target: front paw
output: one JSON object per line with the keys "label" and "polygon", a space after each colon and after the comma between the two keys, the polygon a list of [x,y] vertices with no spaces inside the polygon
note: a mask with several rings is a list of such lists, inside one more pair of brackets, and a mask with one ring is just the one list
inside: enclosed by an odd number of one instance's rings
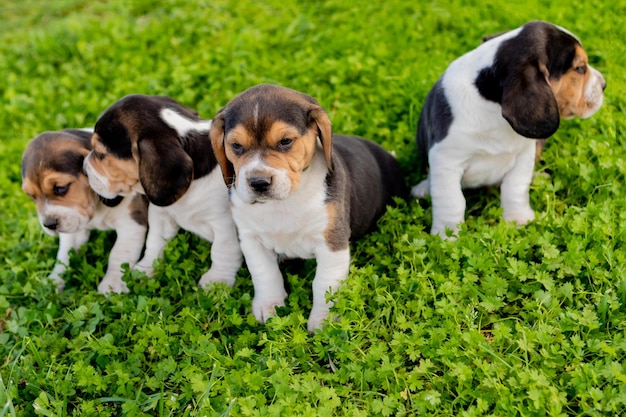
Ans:
{"label": "front paw", "polygon": [[150,265],[145,264],[140,261],[140,262],[136,264],[133,268],[135,270],[145,273],[148,277],[152,277],[154,273],[154,268]]}
{"label": "front paw", "polygon": [[430,184],[428,179],[422,181],[416,185],[411,189],[411,195],[416,198],[421,199],[419,198],[424,198],[430,194]]}
{"label": "front paw", "polygon": [[308,319],[307,325],[307,329],[309,333],[314,333],[323,327],[322,324],[327,318],[329,315],[329,306],[326,306],[322,308],[313,308]]}
{"label": "front paw", "polygon": [[53,271],[48,277],[48,279],[49,279],[53,282],[57,289],[58,294],[59,293],[63,291],[65,285],[65,281],[62,279],[58,273]]}
{"label": "front paw", "polygon": [[122,279],[120,275],[112,276],[106,275],[103,279],[98,286],[98,291],[103,294],[114,293],[128,293],[129,291],[126,283]]}
{"label": "front paw", "polygon": [[274,317],[276,314],[276,307],[280,307],[284,306],[284,297],[276,298],[268,298],[261,300],[255,297],[252,304],[252,311],[256,319],[264,324],[270,317]]}
{"label": "front paw", "polygon": [[502,214],[505,221],[512,221],[516,222],[516,224],[520,226],[525,224],[535,219],[535,214],[533,210],[529,206],[528,208],[506,211]]}
{"label": "front paw", "polygon": [[456,241],[458,232],[458,226],[449,227],[443,226],[437,226],[433,225],[430,231],[431,235],[437,235],[441,237],[441,239],[446,240]]}
{"label": "front paw", "polygon": [[211,283],[223,283],[231,287],[235,284],[235,276],[220,276],[213,273],[210,269],[209,271],[204,274],[199,281],[198,284],[201,288],[205,288]]}

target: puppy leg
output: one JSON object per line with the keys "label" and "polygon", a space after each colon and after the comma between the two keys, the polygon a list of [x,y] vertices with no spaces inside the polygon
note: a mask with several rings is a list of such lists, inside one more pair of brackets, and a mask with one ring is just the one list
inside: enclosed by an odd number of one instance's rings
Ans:
{"label": "puppy leg", "polygon": [[109,256],[109,260],[106,274],[98,286],[98,291],[105,294],[111,292],[119,293],[124,292],[128,292],[128,288],[126,284],[122,279],[123,273],[121,264],[128,263],[132,266],[138,259],[141,253],[145,240],[147,228],[133,221],[129,222],[127,221],[116,227],[116,240]]}
{"label": "puppy leg", "polygon": [[308,321],[307,327],[309,332],[313,332],[322,327],[322,322],[329,316],[329,311],[332,306],[332,302],[326,302],[326,292],[334,293],[348,276],[350,263],[350,256],[349,247],[343,250],[337,251],[332,251],[325,247],[317,255],[317,267],[315,277],[312,284],[313,292],[313,306]]}
{"label": "puppy leg", "polygon": [[242,255],[235,225],[229,211],[228,216],[211,223],[211,236],[201,236],[213,242],[211,248],[211,267],[201,278],[198,283],[202,288],[206,287],[209,283],[224,283],[230,286],[234,285],[237,272],[241,266],[242,262]]}
{"label": "puppy leg", "polygon": [[155,260],[162,257],[164,249],[168,242],[175,236],[178,231],[179,227],[176,222],[164,208],[150,204],[148,210],[148,220],[149,228],[146,243],[146,249],[143,257],[134,267],[134,269],[145,272],[147,276],[152,276],[154,271],[153,264]]}
{"label": "puppy leg", "polygon": [[501,205],[503,209],[503,217],[505,221],[515,221],[519,226],[535,219],[535,214],[530,206],[529,197],[529,190],[533,175],[536,148],[533,142],[529,140],[529,145],[526,150],[519,155],[513,167],[504,177],[501,186]]}
{"label": "puppy leg", "polygon": [[70,256],[69,253],[72,249],[77,250],[88,241],[90,230],[84,230],[74,233],[59,233],[59,248],[57,254],[55,267],[48,277],[50,279],[56,284],[58,292],[62,291],[65,283],[61,276],[65,271],[68,264]]}
{"label": "puppy leg", "polygon": [[275,308],[284,305],[284,301],[287,296],[284,286],[283,278],[278,265],[276,252],[263,247],[255,237],[241,237],[241,247],[246,263],[251,275],[255,292],[252,304],[252,312],[257,319],[263,323],[276,314]]}
{"label": "puppy leg", "polygon": [[446,239],[446,228],[450,228],[456,233],[459,223],[463,222],[465,213],[466,201],[462,191],[461,183],[463,171],[458,164],[452,166],[441,163],[435,158],[431,158],[429,178],[430,180],[430,190],[432,205],[433,220],[431,230],[431,234],[437,234]]}

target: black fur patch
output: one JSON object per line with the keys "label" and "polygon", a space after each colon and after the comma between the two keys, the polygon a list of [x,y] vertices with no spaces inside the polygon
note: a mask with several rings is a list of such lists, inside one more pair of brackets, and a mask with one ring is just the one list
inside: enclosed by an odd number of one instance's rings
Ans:
{"label": "black fur patch", "polygon": [[418,168],[420,172],[425,172],[428,165],[428,153],[431,147],[445,138],[453,121],[453,117],[450,106],[443,89],[441,78],[435,84],[429,93],[424,104],[423,109],[420,115],[416,139],[418,151]]}
{"label": "black fur patch", "polygon": [[514,76],[522,69],[530,65],[536,66],[540,63],[546,65],[551,78],[558,79],[570,68],[576,52],[576,46],[580,45],[577,39],[555,26],[545,22],[535,21],[525,25],[518,35],[502,42],[496,53],[493,65],[482,69],[474,82],[479,92],[485,99],[502,104],[503,88],[509,77]]}
{"label": "black fur patch", "polygon": [[[165,96],[151,96],[134,94],[124,97],[109,107],[98,120],[95,127],[95,131],[100,136],[102,143],[112,155],[123,160],[132,158],[132,141],[149,140],[159,140],[164,137],[177,136],[177,132],[163,121],[159,115],[164,108],[169,108],[191,120],[200,121],[196,112]],[[191,130],[186,136],[178,138],[182,147],[192,159],[194,164],[194,179],[200,178],[212,171],[217,163],[210,144],[208,133],[199,133]]]}
{"label": "black fur patch", "polygon": [[112,199],[108,199],[102,196],[98,195],[98,197],[103,204],[108,207],[115,207],[121,203],[123,201],[124,197],[122,196],[118,196]]}
{"label": "black fur patch", "polygon": [[333,135],[333,163],[336,169],[326,177],[327,191],[327,201],[333,201],[345,208],[345,215],[349,214],[349,218],[344,218],[336,231],[331,231],[330,236],[333,241],[333,233],[338,237],[347,234],[350,239],[358,238],[370,231],[375,225],[377,220],[385,211],[387,205],[393,203],[392,197],[408,198],[408,191],[399,164],[393,156],[378,144],[361,138],[341,135]]}
{"label": "black fur patch", "polygon": [[[90,150],[89,140],[92,134],[88,132],[70,130],[66,131],[43,132],[30,142],[23,156],[22,165],[22,178],[29,172],[41,172],[49,170],[66,173],[78,177],[83,171],[83,164],[84,156],[78,149]],[[66,147],[65,151],[59,152],[60,147]],[[64,146],[64,143],[72,145],[70,146]]]}

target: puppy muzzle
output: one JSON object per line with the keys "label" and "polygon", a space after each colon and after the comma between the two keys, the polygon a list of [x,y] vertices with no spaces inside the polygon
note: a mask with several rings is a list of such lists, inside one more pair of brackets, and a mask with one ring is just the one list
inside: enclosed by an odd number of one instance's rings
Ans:
{"label": "puppy muzzle", "polygon": [[89,216],[74,208],[51,204],[46,206],[42,212],[38,213],[39,220],[45,232],[50,235],[55,236],[61,233],[73,233],[85,228],[89,221]]}

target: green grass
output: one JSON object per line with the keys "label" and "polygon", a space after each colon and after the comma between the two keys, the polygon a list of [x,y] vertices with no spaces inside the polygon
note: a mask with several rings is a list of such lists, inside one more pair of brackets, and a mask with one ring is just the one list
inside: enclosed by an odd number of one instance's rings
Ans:
{"label": "green grass", "polygon": [[[401,415],[472,416],[606,416],[626,413],[626,139],[626,45],[626,1],[577,2],[524,0],[519,2],[441,0],[428,2],[392,0],[381,2],[271,0],[267,1],[63,1],[7,0],[0,7],[0,259],[5,260],[0,271],[0,416],[260,416],[273,415],[344,416]],[[58,242],[41,231],[33,205],[20,190],[19,160],[28,140],[43,130],[90,126],[110,103],[129,93],[168,94],[209,118],[241,90],[261,82],[279,83],[315,96],[330,113],[335,131],[368,137],[396,152],[410,184],[416,183],[414,134],[421,106],[429,89],[452,59],[479,44],[482,36],[512,28],[537,18],[560,24],[580,36],[595,67],[604,73],[608,83],[604,107],[590,119],[565,121],[549,142],[538,170],[552,173],[535,179],[530,195],[538,220],[522,228],[502,222],[498,190],[486,190],[469,195],[467,220],[454,243],[430,236],[431,203],[412,201],[389,210],[374,233],[353,245],[352,271],[333,308],[340,319],[313,336],[306,332],[314,261],[290,264],[284,270],[291,295],[278,317],[261,326],[251,315],[252,284],[245,268],[240,271],[235,287],[202,291],[195,285],[209,258],[210,245],[184,232],[169,244],[153,281],[131,271],[125,275],[132,293],[107,297],[96,293],[113,235],[95,232],[90,243],[72,257],[65,291],[59,295],[45,278],[52,268]]]}

